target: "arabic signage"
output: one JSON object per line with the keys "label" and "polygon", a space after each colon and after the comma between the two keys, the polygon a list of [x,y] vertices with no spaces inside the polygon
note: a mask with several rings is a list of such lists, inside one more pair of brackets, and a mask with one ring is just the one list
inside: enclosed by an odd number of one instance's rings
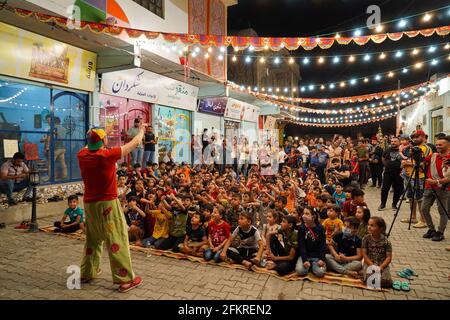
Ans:
{"label": "arabic signage", "polygon": [[66,87],[89,91],[94,91],[95,87],[96,66],[97,54],[30,32],[0,22],[0,41],[2,44],[2,49],[0,52],[0,73],[6,75],[48,83]]}
{"label": "arabic signage", "polygon": [[198,88],[182,82],[156,74],[152,72],[138,68],[114,72],[103,74],[102,78],[101,93],[116,96],[168,106],[192,111],[196,110],[197,104]]}
{"label": "arabic signage", "polygon": [[227,104],[227,98],[225,97],[219,97],[217,98],[213,98],[201,99],[199,103],[198,111],[201,112],[209,113],[217,115],[222,116],[224,115]]}
{"label": "arabic signage", "polygon": [[227,104],[224,116],[228,118],[240,120],[242,121],[257,122],[260,114],[260,108],[244,102],[231,98],[229,98]]}

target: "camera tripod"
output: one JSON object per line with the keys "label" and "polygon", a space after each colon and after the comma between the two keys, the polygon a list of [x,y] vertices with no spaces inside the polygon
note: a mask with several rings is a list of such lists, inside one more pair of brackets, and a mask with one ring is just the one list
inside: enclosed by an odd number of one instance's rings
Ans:
{"label": "camera tripod", "polygon": [[[411,201],[412,201],[411,206],[410,215],[409,219],[408,230],[411,230],[411,225],[414,206],[415,197],[420,187],[418,183],[420,179],[419,177],[420,171],[420,162],[415,160],[415,164],[412,172],[407,181],[407,186],[402,194],[400,202],[398,206],[391,225],[387,234],[387,237],[389,237],[397,217],[400,210],[406,194],[408,190],[411,180],[414,179],[414,184],[412,192],[413,195]],[[443,209],[446,214],[450,218],[449,213],[438,196],[435,190],[432,187],[431,189],[434,195],[440,205]],[[424,172],[428,171],[424,169]],[[417,206],[415,210],[418,210]]]}

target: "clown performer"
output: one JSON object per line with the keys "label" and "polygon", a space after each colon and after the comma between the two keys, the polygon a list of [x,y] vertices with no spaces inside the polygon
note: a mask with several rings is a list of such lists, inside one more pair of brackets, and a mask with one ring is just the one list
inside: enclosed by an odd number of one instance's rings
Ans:
{"label": "clown performer", "polygon": [[141,143],[144,136],[146,125],[141,123],[138,133],[131,141],[121,147],[107,148],[108,142],[105,130],[96,127],[87,132],[87,146],[78,152],[78,158],[81,174],[84,184],[84,203],[86,215],[86,240],[81,267],[81,283],[88,283],[100,275],[100,262],[102,254],[103,245],[105,241],[109,256],[113,282],[120,285],[119,292],[126,292],[140,285],[143,280],[139,277],[135,277],[132,267],[129,245],[127,226],[118,198],[117,190],[115,165],[118,160],[128,155]]}

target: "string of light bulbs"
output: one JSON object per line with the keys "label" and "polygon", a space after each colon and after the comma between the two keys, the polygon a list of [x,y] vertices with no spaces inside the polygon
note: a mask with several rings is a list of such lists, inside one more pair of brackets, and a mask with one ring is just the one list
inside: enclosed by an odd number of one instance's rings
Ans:
{"label": "string of light bulbs", "polygon": [[345,88],[348,86],[354,86],[361,82],[367,84],[373,81],[380,82],[383,78],[392,80],[397,73],[404,74],[408,74],[410,70],[418,70],[427,65],[434,67],[446,59],[450,61],[450,56],[445,55],[423,61],[420,61],[410,65],[375,74],[343,80],[319,84],[311,84],[304,86],[290,88],[286,87],[282,89],[278,87],[274,88],[270,87],[266,89],[265,87],[249,86],[234,83],[234,82],[229,81],[236,86],[242,91],[246,89],[254,93],[267,92],[274,97],[277,98],[279,92],[290,93],[313,91],[317,89],[323,90],[327,89],[332,91],[337,88]]}
{"label": "string of light bulbs", "polygon": [[11,104],[12,100],[13,100],[19,97],[25,92],[29,89],[26,87],[25,87],[19,91],[15,94],[14,95],[4,99],[0,99],[0,103],[3,103],[10,102]]}
{"label": "string of light bulbs", "polygon": [[[377,113],[391,109],[400,103],[401,106],[405,106],[412,103],[417,102],[419,98],[415,97],[411,99],[402,101],[398,96],[396,99],[387,99],[383,101],[376,103],[362,105],[358,105],[353,107],[344,107],[340,109],[316,109],[293,105],[280,102],[277,103],[281,110],[288,110],[292,112],[295,111],[303,113],[316,114],[330,115],[339,114],[352,114],[367,110],[371,112]],[[408,99],[410,95],[406,94],[402,98]],[[398,103],[396,105],[392,104],[394,100]],[[416,95],[418,94],[416,91]]]}
{"label": "string of light bulbs", "polygon": [[295,124],[300,126],[323,127],[339,127],[356,126],[360,126],[365,124],[383,121],[397,116],[398,112],[393,112],[385,115],[373,116],[369,117],[359,120],[354,120],[352,119],[347,121],[341,120],[337,123],[329,123],[325,120],[323,121],[319,121],[316,119],[311,119],[315,121],[307,122],[294,120],[284,119],[283,122]]}
{"label": "string of light bulbs", "polygon": [[[298,62],[306,66],[312,64],[315,60],[318,65],[324,66],[328,60],[333,64],[338,64],[344,60],[345,60],[350,64],[358,62],[357,57],[362,57],[361,62],[368,62],[374,59],[384,60],[389,58],[389,54],[393,54],[392,56],[397,59],[405,57],[409,53],[413,56],[417,56],[424,51],[435,54],[442,45],[442,50],[450,51],[450,43],[446,42],[423,46],[417,46],[409,48],[401,49],[378,51],[367,53],[356,53],[332,55],[308,56],[296,56],[292,55],[288,56],[278,56],[269,58],[264,56],[249,54],[232,54],[230,60],[235,63],[240,61],[238,60],[243,58],[245,63],[249,64],[253,62],[259,62],[260,64],[264,64],[270,62],[277,65],[286,62],[289,64],[293,64]],[[212,48],[204,56],[205,60],[211,58],[214,51]],[[195,58],[201,56],[201,50],[198,46],[198,49],[193,57]],[[218,58],[219,60],[223,60],[222,51]]]}

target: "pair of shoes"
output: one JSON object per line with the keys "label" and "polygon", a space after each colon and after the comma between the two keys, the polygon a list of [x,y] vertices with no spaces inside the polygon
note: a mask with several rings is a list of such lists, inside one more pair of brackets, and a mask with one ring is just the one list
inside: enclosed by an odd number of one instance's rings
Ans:
{"label": "pair of shoes", "polygon": [[6,224],[4,223],[0,223],[0,229],[2,229],[6,228]]}
{"label": "pair of shoes", "polygon": [[397,280],[393,282],[392,287],[393,289],[398,291],[403,290],[401,291],[409,292],[410,290],[410,286],[409,282],[406,281],[402,282]]}
{"label": "pair of shoes", "polygon": [[432,236],[432,241],[436,241],[436,242],[444,240],[445,238],[443,234],[443,233],[438,231],[438,233],[437,231],[433,237]]}
{"label": "pair of shoes", "polygon": [[[410,223],[410,219],[406,218],[407,219],[401,219],[400,221],[403,223]],[[413,224],[417,224],[417,220],[411,220],[412,225]]]}
{"label": "pair of shoes", "polygon": [[143,281],[142,280],[140,277],[136,277],[132,282],[123,284],[121,285],[120,286],[118,290],[121,293],[125,293],[141,285]]}
{"label": "pair of shoes", "polygon": [[385,205],[381,204],[378,208],[378,211],[382,211],[386,209]]}
{"label": "pair of shoes", "polygon": [[412,226],[415,228],[426,228],[427,226],[427,224],[421,221],[420,221],[414,225]]}
{"label": "pair of shoes", "polygon": [[63,198],[57,195],[56,195],[52,197],[47,199],[48,202],[54,202],[63,201]]}
{"label": "pair of shoes", "polygon": [[437,231],[433,230],[429,229],[423,236],[423,238],[428,239],[430,239],[434,237],[436,232]]}
{"label": "pair of shoes", "polygon": [[391,209],[395,211],[396,210],[398,209],[397,205],[392,205]]}

